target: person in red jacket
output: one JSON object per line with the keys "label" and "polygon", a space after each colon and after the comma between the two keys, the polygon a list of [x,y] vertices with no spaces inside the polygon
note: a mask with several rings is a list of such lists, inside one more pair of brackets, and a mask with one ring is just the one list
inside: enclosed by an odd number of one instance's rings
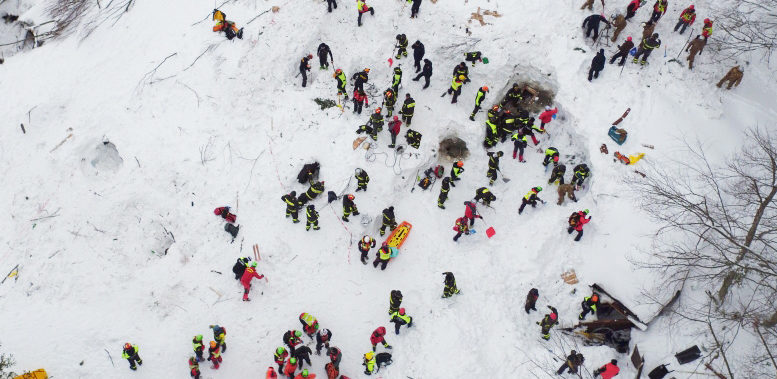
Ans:
{"label": "person in red jacket", "polygon": [[289,379],[293,379],[297,368],[297,359],[295,358],[290,358],[289,360],[284,367],[283,372],[284,375],[288,376]]}
{"label": "person in red jacket", "polygon": [[627,20],[633,17],[640,6],[640,0],[632,0],[627,7],[627,10],[625,20]]}
{"label": "person in red jacket", "polygon": [[207,359],[209,361],[213,364],[213,369],[218,369],[223,359],[221,356],[220,346],[215,341],[211,341],[209,349],[209,355]]}
{"label": "person in red jacket", "polygon": [[369,106],[368,98],[365,92],[359,89],[355,89],[353,97],[354,108],[353,113],[360,114],[365,104]]}
{"label": "person in red jacket", "polygon": [[469,221],[469,226],[472,227],[476,218],[481,218],[483,217],[478,214],[477,213],[477,209],[476,204],[470,201],[466,201],[465,204],[465,217],[470,220]]}
{"label": "person in red jacket", "polygon": [[388,349],[393,348],[387,342],[384,337],[386,333],[386,328],[382,326],[377,328],[373,332],[370,337],[370,343],[371,341],[373,351],[376,351],[376,347],[378,343],[382,343],[384,347]]}
{"label": "person in red jacket", "polygon": [[545,111],[540,114],[539,117],[541,124],[540,128],[543,129],[545,125],[551,122],[551,121],[557,113],[558,111],[557,107],[552,109],[551,110],[550,106],[546,106]]}
{"label": "person in red jacket", "polygon": [[277,374],[272,366],[270,366],[267,371],[266,374],[266,379],[276,379],[278,378]]}
{"label": "person in red jacket", "polygon": [[568,229],[568,235],[575,231],[579,232],[574,240],[579,242],[583,234],[583,225],[591,221],[591,217],[585,218],[589,213],[589,209],[585,209],[585,210],[577,212],[571,215],[569,221],[570,225]]}
{"label": "person in red jacket", "polygon": [[248,295],[250,291],[251,285],[251,281],[253,278],[262,279],[265,277],[257,273],[256,270],[257,263],[258,262],[254,261],[250,263],[250,267],[247,267],[241,278],[241,283],[244,287],[243,301],[250,301]]}
{"label": "person in red jacket", "polygon": [[595,377],[599,375],[604,379],[610,379],[618,375],[619,371],[619,367],[617,365],[617,360],[614,359],[610,362],[605,365],[594,371],[594,375]]}
{"label": "person in red jacket", "polygon": [[693,24],[695,20],[696,15],[694,5],[691,5],[683,11],[680,16],[679,20],[674,29],[674,31],[678,31],[679,28],[680,30],[679,34],[683,34],[687,27]]}
{"label": "person in red jacket", "polygon": [[400,121],[398,116],[393,116],[393,120],[388,124],[388,128],[390,133],[391,139],[391,144],[387,147],[391,148],[395,148],[396,138],[397,136],[400,132],[400,128],[402,124],[402,121]]}
{"label": "person in red jacket", "polygon": [[282,372],[284,364],[286,363],[286,359],[289,355],[289,352],[283,347],[278,347],[275,352],[274,355],[274,359],[276,363],[278,366],[278,372]]}
{"label": "person in red jacket", "polygon": [[195,379],[200,379],[199,361],[198,359],[194,357],[190,357],[188,362],[189,364],[190,372],[190,376],[194,378]]}
{"label": "person in red jacket", "polygon": [[705,41],[711,36],[713,28],[712,29],[713,23],[708,17],[704,21],[704,25],[702,28],[702,35],[705,39]]}

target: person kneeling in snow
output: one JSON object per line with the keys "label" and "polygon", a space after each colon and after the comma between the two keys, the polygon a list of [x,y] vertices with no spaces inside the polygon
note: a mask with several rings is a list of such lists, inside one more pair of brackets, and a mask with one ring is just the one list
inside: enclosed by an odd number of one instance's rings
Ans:
{"label": "person kneeling in snow", "polygon": [[236,37],[242,40],[243,34],[243,28],[238,29],[233,21],[226,20],[226,14],[218,9],[214,9],[213,14],[213,20],[216,21],[216,25],[213,27],[213,31],[216,32],[224,31],[229,41]]}
{"label": "person kneeling in snow", "polygon": [[385,270],[389,261],[391,258],[391,251],[389,247],[385,244],[380,248],[376,254],[376,258],[373,262],[373,265],[376,269],[380,263],[381,266],[381,270]]}

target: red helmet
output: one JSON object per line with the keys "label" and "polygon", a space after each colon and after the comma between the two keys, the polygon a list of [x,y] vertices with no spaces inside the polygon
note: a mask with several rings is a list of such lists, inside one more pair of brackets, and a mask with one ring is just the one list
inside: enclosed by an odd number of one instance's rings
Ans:
{"label": "red helmet", "polygon": [[489,90],[489,87],[487,86],[483,86],[482,89],[486,92],[490,91]]}
{"label": "red helmet", "polygon": [[350,194],[347,196],[349,200],[353,200],[354,199],[354,195],[352,194]]}
{"label": "red helmet", "polygon": [[395,121],[399,120],[398,116],[394,115],[396,116],[393,116],[393,120]]}
{"label": "red helmet", "polygon": [[630,36],[628,36],[627,39],[627,41],[632,41],[632,37]]}
{"label": "red helmet", "polygon": [[338,69],[335,70],[335,73],[339,74],[340,72],[341,74],[342,70],[338,68]]}
{"label": "red helmet", "polygon": [[456,164],[457,167],[463,167],[463,161],[457,161]]}
{"label": "red helmet", "polygon": [[690,5],[689,8],[689,9],[694,10],[694,5]]}
{"label": "red helmet", "polygon": [[710,24],[712,23],[710,19],[709,18],[705,18],[704,23],[706,24]]}
{"label": "red helmet", "polygon": [[312,54],[308,54],[307,57],[308,59],[312,59],[313,57],[313,55]]}
{"label": "red helmet", "polygon": [[382,112],[382,108],[381,107],[377,107],[379,108],[376,108],[374,113],[380,113]]}
{"label": "red helmet", "polygon": [[124,347],[125,349],[129,349],[131,348],[131,344],[129,343],[125,343]]}
{"label": "red helmet", "polygon": [[399,314],[401,315],[405,315],[405,308],[400,308],[399,310]]}

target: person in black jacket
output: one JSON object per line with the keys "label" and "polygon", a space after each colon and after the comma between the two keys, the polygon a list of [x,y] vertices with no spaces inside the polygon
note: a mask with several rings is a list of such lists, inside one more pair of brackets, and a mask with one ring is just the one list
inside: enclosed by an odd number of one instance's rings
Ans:
{"label": "person in black jacket", "polygon": [[359,168],[356,173],[355,177],[357,180],[357,189],[354,191],[359,192],[357,191],[362,190],[366,191],[367,190],[367,186],[370,180],[369,175],[363,169]]}
{"label": "person in black jacket", "polygon": [[305,345],[301,345],[293,350],[292,357],[296,358],[298,363],[298,369],[302,369],[303,365],[303,361],[306,361],[309,366],[311,366],[310,355],[312,351],[309,347]]}
{"label": "person in black jacket", "polygon": [[425,47],[421,42],[417,40],[411,46],[413,50],[414,62],[415,60],[414,66],[416,69],[416,73],[421,72],[421,67],[420,63],[424,56],[425,52]]}
{"label": "person in black jacket", "polygon": [[348,216],[351,214],[356,215],[360,214],[354,202],[354,195],[350,194],[343,197],[343,214],[342,221],[349,222]]}
{"label": "person in black jacket", "polygon": [[390,293],[390,305],[388,313],[390,315],[398,311],[401,305],[402,299],[403,301],[403,296],[400,290],[392,290]]}
{"label": "person in black jacket", "polygon": [[310,66],[309,61],[313,58],[312,54],[308,54],[308,55],[302,58],[300,62],[299,68],[300,74],[301,74],[303,79],[302,83],[302,87],[306,87],[307,81],[307,76],[306,72],[310,70]]}
{"label": "person in black jacket", "polygon": [[382,211],[382,224],[379,232],[382,237],[385,233],[385,229],[387,228],[391,231],[397,228],[397,224],[395,218],[394,211],[394,207],[390,206]]}
{"label": "person in black jacket", "polygon": [[618,64],[620,66],[624,65],[625,61],[634,45],[633,41],[631,36],[628,36],[626,40],[622,45],[618,46],[618,53],[612,56],[609,62],[612,65],[617,58],[622,58]]}
{"label": "person in black jacket", "polygon": [[425,89],[429,86],[430,82],[430,77],[432,76],[433,70],[432,62],[428,59],[424,59],[424,65],[421,72],[412,80],[414,81],[418,81],[422,76],[425,80],[425,84],[423,88],[424,89]]}
{"label": "person in black jacket", "polygon": [[251,257],[240,257],[242,258],[238,258],[236,263],[233,267],[233,273],[235,274],[235,278],[236,280],[240,280],[242,276],[245,271],[247,264],[251,261]]}
{"label": "person in black jacket", "polygon": [[337,9],[337,5],[336,0],[327,0],[328,10],[329,13],[331,13],[333,8],[336,9]]}
{"label": "person in black jacket", "polygon": [[311,227],[315,230],[319,230],[320,228],[318,224],[319,213],[315,210],[315,206],[313,204],[309,204],[306,209],[307,220],[306,227],[306,231],[309,231]]}
{"label": "person in black jacket", "polygon": [[286,203],[286,217],[292,217],[293,223],[299,223],[298,216],[298,210],[301,205],[299,201],[296,197],[296,191],[292,191],[288,194],[282,196],[281,200]]}
{"label": "person in black jacket", "polygon": [[417,18],[417,15],[419,11],[422,0],[410,0],[408,1],[412,1],[411,12],[411,18]]}
{"label": "person in black jacket", "polygon": [[525,310],[527,314],[529,314],[531,309],[532,310],[537,310],[535,306],[539,296],[539,292],[536,288],[532,288],[528,293],[525,302]]}
{"label": "person in black jacket", "polygon": [[442,209],[446,209],[445,208],[444,204],[447,199],[448,195],[448,193],[450,190],[450,177],[446,176],[442,181],[440,193],[438,197],[438,207]]}
{"label": "person in black jacket", "polygon": [[365,68],[364,70],[356,73],[352,76],[352,80],[354,80],[354,89],[357,90],[364,92],[363,85],[364,83],[368,82],[368,75],[370,70],[369,68]]}
{"label": "person in black jacket", "polygon": [[606,60],[604,53],[604,49],[600,49],[596,56],[592,60],[588,75],[588,82],[592,81],[592,78],[598,78],[599,72],[604,69]]}
{"label": "person in black jacket", "polygon": [[610,22],[606,18],[601,15],[597,14],[593,14],[584,19],[582,26],[584,28],[586,28],[586,33],[585,36],[589,38],[592,31],[594,32],[593,41],[596,41],[599,35],[599,28],[600,22],[604,22],[610,28]]}
{"label": "person in black jacket", "polygon": [[320,69],[325,70],[329,68],[329,63],[327,59],[327,54],[333,63],[333,58],[332,53],[328,45],[322,42],[317,49],[317,54],[319,58],[320,64]]}
{"label": "person in black jacket", "polygon": [[316,335],[316,355],[320,355],[322,348],[326,348],[327,352],[329,349],[329,343],[331,339],[332,335],[331,331],[325,328],[318,331]]}

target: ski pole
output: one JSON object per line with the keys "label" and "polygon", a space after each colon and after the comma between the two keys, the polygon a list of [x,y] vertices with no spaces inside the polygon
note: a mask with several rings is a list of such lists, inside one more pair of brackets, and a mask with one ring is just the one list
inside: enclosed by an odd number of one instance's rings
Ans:
{"label": "ski pole", "polygon": [[679,57],[685,49],[688,44],[689,44],[691,39],[693,36],[693,26],[690,32],[688,40],[686,42],[678,53],[677,57],[674,59],[678,59]]}

